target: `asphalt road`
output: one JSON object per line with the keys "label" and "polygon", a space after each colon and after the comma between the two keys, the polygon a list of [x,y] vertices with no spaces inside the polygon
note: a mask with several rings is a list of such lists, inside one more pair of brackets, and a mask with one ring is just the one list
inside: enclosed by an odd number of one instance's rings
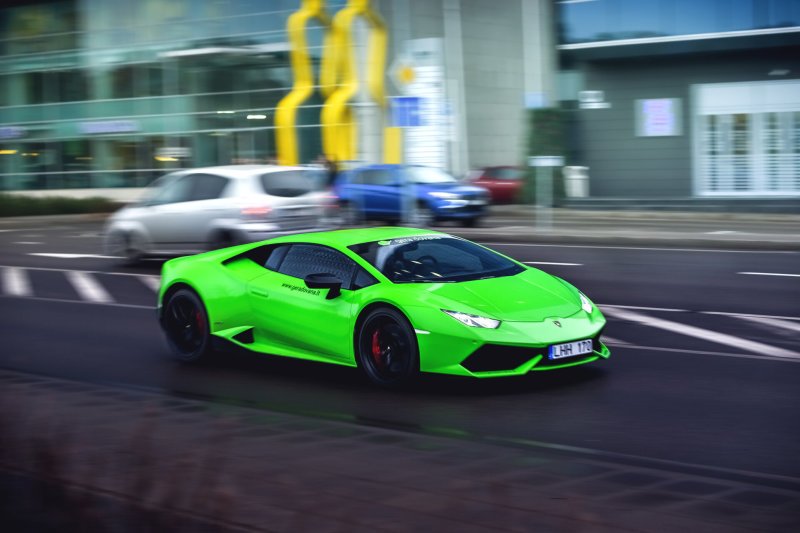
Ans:
{"label": "asphalt road", "polygon": [[657,249],[636,247],[528,245],[487,241],[494,249],[573,282],[601,306],[610,322],[606,331],[613,356],[606,362],[508,380],[477,380],[427,376],[412,391],[380,391],[365,383],[355,369],[237,354],[200,366],[182,366],[171,361],[154,313],[160,261],[150,261],[136,267],[121,267],[116,260],[102,256],[99,221],[41,227],[7,226],[0,234],[0,367],[73,379],[189,395],[283,411],[426,432],[488,439],[520,446],[569,447],[574,451],[672,468],[701,468],[707,475],[745,475],[771,483],[789,483],[800,487],[800,386],[800,254],[793,252]]}

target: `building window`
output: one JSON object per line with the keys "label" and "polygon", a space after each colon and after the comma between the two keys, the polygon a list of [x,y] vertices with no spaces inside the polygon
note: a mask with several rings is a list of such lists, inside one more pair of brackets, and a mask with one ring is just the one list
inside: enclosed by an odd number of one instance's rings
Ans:
{"label": "building window", "polygon": [[800,93],[800,80],[785,82],[759,82],[701,85],[696,90],[698,114],[697,137],[700,141],[697,156],[698,194],[706,195],[800,195],[800,108],[794,95]]}

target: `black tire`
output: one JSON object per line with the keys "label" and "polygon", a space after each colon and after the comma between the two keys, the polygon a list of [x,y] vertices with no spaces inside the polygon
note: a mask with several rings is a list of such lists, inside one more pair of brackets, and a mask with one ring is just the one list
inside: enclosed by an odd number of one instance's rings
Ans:
{"label": "black tire", "polygon": [[339,208],[340,214],[341,225],[346,226],[354,226],[359,224],[362,220],[361,214],[359,212],[356,205],[352,202],[347,201],[342,203]]}
{"label": "black tire", "polygon": [[480,223],[480,217],[473,217],[469,218],[466,218],[462,220],[462,226],[465,227],[470,227],[468,228],[477,227]]}
{"label": "black tire", "polygon": [[436,223],[437,219],[435,214],[431,207],[424,203],[422,203],[417,206],[417,209],[415,219],[416,224],[422,227],[431,227]]}
{"label": "black tire", "polygon": [[232,246],[236,244],[235,240],[229,231],[221,230],[216,230],[208,240],[207,247],[209,251],[212,251]]}
{"label": "black tire", "polygon": [[409,384],[419,373],[419,355],[415,334],[407,319],[396,310],[388,308],[378,308],[369,312],[358,331],[356,345],[356,354],[359,365],[365,373],[368,379],[377,385],[384,387],[397,387]]}
{"label": "black tire", "polygon": [[176,359],[183,362],[192,362],[208,357],[212,350],[209,326],[208,316],[204,306],[198,295],[190,289],[180,289],[171,295],[165,304],[162,317],[162,325],[166,335],[168,343]]}
{"label": "black tire", "polygon": [[136,245],[136,239],[128,232],[117,231],[110,235],[107,242],[107,251],[112,255],[121,257],[121,261],[123,265],[135,265],[144,257],[144,253],[142,249]]}

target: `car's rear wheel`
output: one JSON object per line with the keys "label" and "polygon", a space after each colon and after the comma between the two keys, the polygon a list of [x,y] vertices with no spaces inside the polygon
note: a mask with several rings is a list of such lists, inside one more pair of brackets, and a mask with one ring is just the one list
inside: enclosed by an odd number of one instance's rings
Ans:
{"label": "car's rear wheel", "polygon": [[345,226],[351,226],[358,225],[362,221],[362,217],[356,205],[353,202],[347,201],[341,204],[339,209],[341,224]]}
{"label": "car's rear wheel", "polygon": [[415,223],[421,227],[429,227],[434,225],[436,221],[436,215],[432,208],[428,204],[424,203],[418,204],[415,216]]}
{"label": "car's rear wheel", "polygon": [[198,295],[189,289],[179,289],[168,298],[164,308],[162,322],[168,342],[176,359],[186,362],[195,361],[208,356],[211,351],[211,343],[208,318],[205,308]]}
{"label": "car's rear wheel", "polygon": [[369,379],[375,384],[386,387],[395,387],[409,383],[418,374],[419,362],[418,348],[413,330],[405,317],[396,310],[388,308],[377,308],[368,313],[359,330],[356,345],[358,362]]}
{"label": "car's rear wheel", "polygon": [[471,218],[466,218],[462,220],[462,226],[465,227],[475,227],[479,225],[480,221],[480,217],[469,217]]}

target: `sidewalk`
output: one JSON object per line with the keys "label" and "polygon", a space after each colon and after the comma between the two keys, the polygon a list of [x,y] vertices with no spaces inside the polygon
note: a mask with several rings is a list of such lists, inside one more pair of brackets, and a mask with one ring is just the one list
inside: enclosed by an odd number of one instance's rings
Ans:
{"label": "sidewalk", "polygon": [[508,531],[613,533],[618,531],[704,533],[786,532],[800,530],[800,488],[796,480],[641,461],[531,443],[495,441],[412,431],[401,431],[355,423],[168,396],[153,392],[107,387],[0,370],[0,525],[5,531],[220,532],[444,532],[483,533]]}
{"label": "sidewalk", "polygon": [[474,240],[564,244],[684,247],[701,247],[764,250],[789,250],[800,251],[800,215],[771,214],[644,211],[601,211],[555,208],[548,211],[541,211],[532,206],[508,205],[490,207],[490,214],[481,226],[476,228],[449,227],[445,230]]}
{"label": "sidewalk", "polygon": [[[701,247],[752,250],[777,250],[800,251],[800,215],[769,214],[644,211],[599,211],[556,208],[543,213],[532,206],[518,205],[491,206],[488,216],[475,228],[464,228],[455,223],[448,222],[436,225],[434,229],[485,242],[522,242],[527,243],[670,247]],[[0,231],[22,227],[39,227],[57,224],[96,223],[104,221],[108,214],[87,214],[82,215],[0,218]]]}

